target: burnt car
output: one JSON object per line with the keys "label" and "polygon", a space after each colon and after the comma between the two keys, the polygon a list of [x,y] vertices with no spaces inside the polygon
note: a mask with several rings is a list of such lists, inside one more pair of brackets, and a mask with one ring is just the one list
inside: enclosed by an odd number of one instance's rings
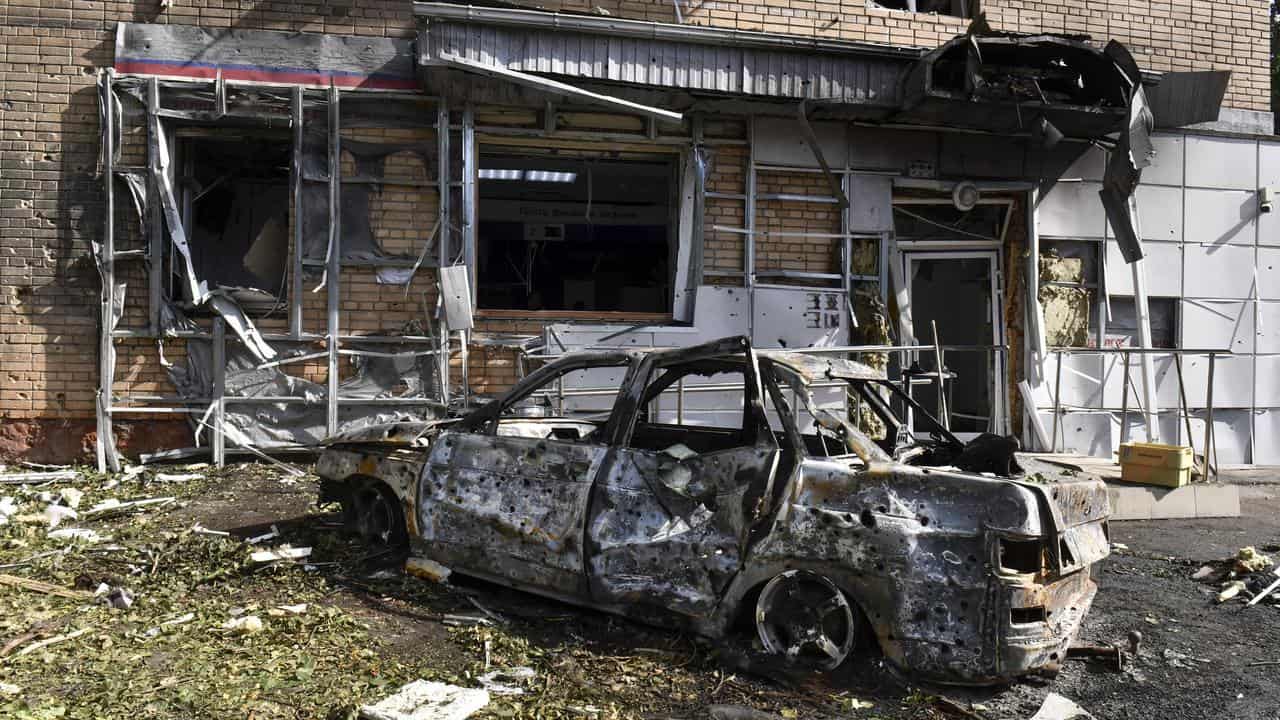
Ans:
{"label": "burnt car", "polygon": [[[751,347],[746,338],[731,338],[677,350],[605,350],[566,354],[530,374],[501,397],[459,419],[380,427],[335,439],[318,460],[322,500],[342,502],[350,524],[376,543],[408,543],[411,554],[460,573],[526,591],[716,638],[753,625],[762,649],[803,667],[829,671],[874,642],[894,664],[930,680],[987,684],[1057,668],[1097,592],[1089,568],[1108,553],[1108,498],[1101,481],[1060,474],[1007,477],[988,469],[1017,470],[1012,441],[988,436],[964,445],[880,371],[847,359]],[[585,374],[615,381],[617,390],[597,391],[606,410],[589,415],[567,411],[565,377]],[[849,420],[869,410],[883,426],[875,441]],[[918,432],[900,432],[908,408]]]}

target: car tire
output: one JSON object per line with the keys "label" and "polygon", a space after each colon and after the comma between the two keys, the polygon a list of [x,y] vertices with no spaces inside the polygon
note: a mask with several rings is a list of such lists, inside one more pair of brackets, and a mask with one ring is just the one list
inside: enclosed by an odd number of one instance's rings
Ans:
{"label": "car tire", "polygon": [[394,494],[381,482],[374,480],[352,482],[349,504],[344,509],[348,526],[365,543],[371,546],[397,548],[406,545],[408,539],[403,509]]}
{"label": "car tire", "polygon": [[858,648],[863,621],[860,611],[836,584],[824,576],[807,570],[790,570],[776,576],[764,585],[756,601],[755,623],[759,639],[766,652],[778,656],[793,665],[819,671],[833,670],[845,662]]}

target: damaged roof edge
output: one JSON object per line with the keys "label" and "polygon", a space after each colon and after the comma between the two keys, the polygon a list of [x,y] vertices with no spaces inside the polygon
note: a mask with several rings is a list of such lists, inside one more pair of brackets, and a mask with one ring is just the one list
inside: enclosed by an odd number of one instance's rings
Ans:
{"label": "damaged roof edge", "polygon": [[918,59],[927,49],[790,35],[712,27],[583,15],[535,10],[484,7],[443,2],[414,2],[415,16],[458,22],[573,31],[643,39],[678,41],[738,47],[754,47],[771,49],[855,53],[909,60]]}
{"label": "damaged roof edge", "polygon": [[[699,44],[847,54],[858,54],[910,61],[917,60],[936,48],[914,47],[731,29],[710,26],[679,24],[526,9],[487,7],[446,2],[418,2],[413,3],[415,17],[456,22],[581,32],[642,39],[691,42]],[[1152,86],[1159,84],[1165,73],[1157,71],[1142,70],[1143,85]],[[1027,37],[1049,34],[1035,33]]]}

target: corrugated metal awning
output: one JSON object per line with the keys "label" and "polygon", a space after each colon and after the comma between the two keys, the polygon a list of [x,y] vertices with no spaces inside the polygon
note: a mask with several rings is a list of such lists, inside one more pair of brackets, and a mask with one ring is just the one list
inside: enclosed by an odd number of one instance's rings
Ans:
{"label": "corrugated metal awning", "polygon": [[920,50],[616,19],[533,11],[415,2],[415,13],[427,21],[418,38],[419,63],[427,65],[452,57],[514,71],[658,88],[783,99],[818,99],[837,103],[895,107],[901,103],[899,80],[903,72],[922,55]]}

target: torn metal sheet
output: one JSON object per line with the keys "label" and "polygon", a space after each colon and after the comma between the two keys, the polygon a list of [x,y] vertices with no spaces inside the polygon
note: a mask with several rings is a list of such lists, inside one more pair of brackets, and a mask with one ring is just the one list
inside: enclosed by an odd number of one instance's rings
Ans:
{"label": "torn metal sheet", "polygon": [[469,74],[497,78],[553,95],[633,113],[637,113],[664,122],[679,124],[684,120],[681,113],[637,103],[614,96],[594,92],[566,83],[532,74],[509,69],[503,66],[479,62],[445,52],[433,52],[431,44],[420,48],[420,66],[424,68],[441,67],[459,70]]}
{"label": "torn metal sheet", "polygon": [[1154,119],[1143,88],[1138,67],[1123,45],[1113,40],[1107,46],[1105,52],[1126,81],[1126,120],[1106,167],[1103,179],[1103,188],[1099,193],[1107,218],[1125,262],[1132,263],[1145,256],[1137,227],[1138,212],[1135,192],[1141,179],[1142,170],[1152,162],[1155,152],[1150,136],[1154,128]]}
{"label": "torn metal sheet", "polygon": [[[265,363],[243,343],[228,343],[225,383],[225,419],[223,428],[237,445],[264,448],[320,444],[327,437],[325,401],[327,386],[285,373],[281,362],[305,353],[311,346],[304,343],[281,344],[281,361]],[[343,402],[339,409],[339,428],[346,433],[363,427],[431,418],[443,413],[433,400],[438,396],[436,366],[429,355],[384,352],[379,355],[353,357],[356,374],[338,384]],[[166,364],[166,370],[179,395],[185,398],[212,398],[215,377],[211,342],[193,338],[186,342],[186,361]],[[390,406],[359,402],[374,399],[422,400],[421,404]],[[175,310],[170,307],[168,328],[177,329],[192,325]],[[299,398],[294,402],[269,402],[252,399],[282,397]],[[354,344],[349,349],[376,352],[370,347]],[[198,433],[206,419],[193,418]],[[396,349],[380,344],[378,350]]]}
{"label": "torn metal sheet", "polygon": [[182,25],[121,22],[116,29],[114,70],[123,75],[145,75],[187,80],[197,79],[328,88],[332,83],[343,89],[418,91],[411,41],[392,38],[251,30],[235,28],[217,29]]}
{"label": "torn metal sheet", "polygon": [[[987,435],[965,446],[880,372],[854,362],[776,350],[755,351],[740,337],[674,350],[604,350],[566,354],[529,375],[506,394],[457,421],[369,429],[334,441],[318,460],[322,499],[366,510],[372,496],[413,552],[452,571],[648,622],[721,638],[752,619],[764,643],[788,661],[813,670],[836,667],[851,653],[857,633],[873,634],[889,660],[926,678],[984,684],[1057,668],[1097,590],[1088,570],[1107,553],[1107,489],[1096,479],[1059,476],[1025,481],[1015,456],[1016,440]],[[665,422],[650,413],[656,399],[695,377],[738,380],[744,397],[732,420],[709,426]],[[623,379],[608,414],[556,415],[550,403],[564,374],[594,369]],[[813,386],[839,382],[888,429],[879,441],[864,436],[844,414],[817,407]],[[907,405],[932,439],[895,446],[903,421],[893,408]],[[383,545],[378,527],[354,527],[368,539]]]}

